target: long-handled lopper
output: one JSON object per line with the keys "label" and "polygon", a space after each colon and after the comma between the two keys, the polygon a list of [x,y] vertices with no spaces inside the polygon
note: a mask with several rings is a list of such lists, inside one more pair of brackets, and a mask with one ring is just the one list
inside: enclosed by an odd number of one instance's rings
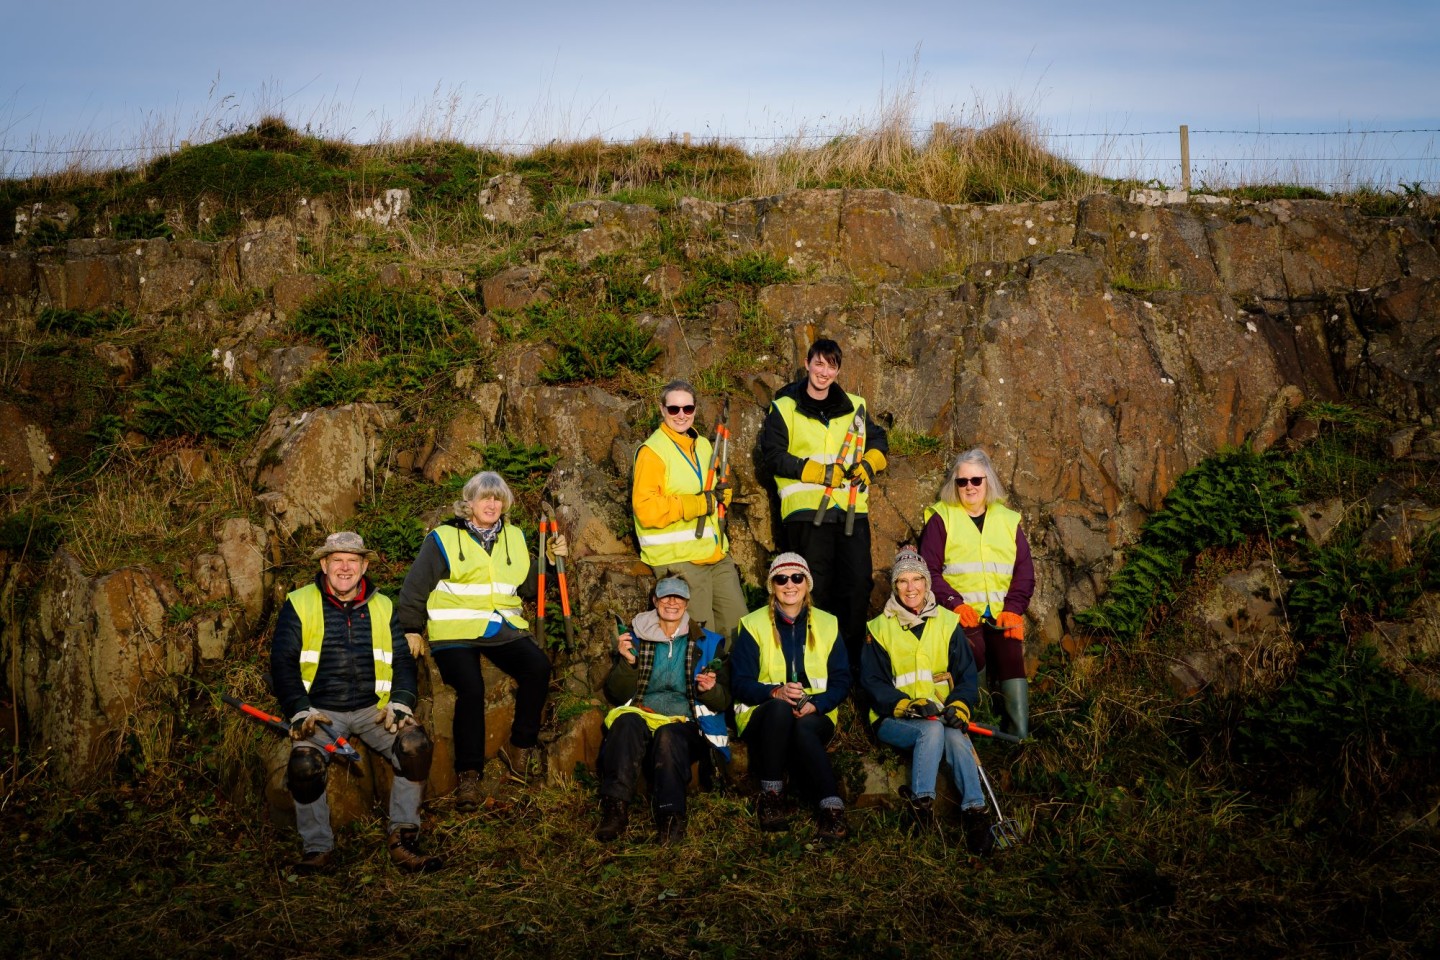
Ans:
{"label": "long-handled lopper", "polygon": [[[859,464],[864,453],[865,441],[865,409],[862,404],[857,411],[850,431],[856,436],[852,451],[854,456],[852,466]],[[858,492],[862,486],[862,482],[852,482],[849,486],[849,496],[844,529],[844,534],[848,537],[853,535]]]}
{"label": "long-handled lopper", "polygon": [[[710,461],[703,489],[707,491],[713,491],[717,480],[723,483],[728,479],[728,448],[729,432],[728,427],[729,401],[728,396],[722,403],[720,415],[716,423]],[[716,507],[717,531],[720,531],[725,511],[723,497],[717,497]],[[703,514],[697,519],[695,537],[699,539],[703,537],[709,514]]]}
{"label": "long-handled lopper", "polygon": [[[857,423],[862,431],[864,422],[857,413],[857,418],[851,424],[844,437],[838,454],[834,463],[843,466],[858,438]],[[813,520],[814,526],[820,526],[823,522],[825,512],[832,501],[833,489],[833,484],[827,481],[820,503]],[[827,471],[828,474],[833,476],[833,471]]]}
{"label": "long-handled lopper", "polygon": [[[243,714],[258,723],[289,738],[291,728],[282,718],[269,714],[230,695],[221,695],[222,701],[238,710]],[[335,736],[331,727],[323,723],[319,725],[332,736],[332,741],[327,743],[311,740],[315,745],[322,747],[331,758],[336,758],[355,763],[359,761],[361,755],[348,742],[345,738]]]}
{"label": "long-handled lopper", "polygon": [[545,640],[546,590],[546,537],[549,530],[549,523],[542,503],[542,511],[538,526],[536,567],[538,571],[537,582],[535,637],[538,638],[543,647]]}
{"label": "long-handled lopper", "polygon": [[[557,555],[555,562],[567,648],[574,649],[574,635],[564,556]],[[560,533],[553,507],[547,503],[541,503],[542,525],[548,520],[549,533],[557,535]],[[540,557],[540,570],[544,569],[545,557],[542,544],[542,551]],[[543,591],[536,608],[543,609]]]}

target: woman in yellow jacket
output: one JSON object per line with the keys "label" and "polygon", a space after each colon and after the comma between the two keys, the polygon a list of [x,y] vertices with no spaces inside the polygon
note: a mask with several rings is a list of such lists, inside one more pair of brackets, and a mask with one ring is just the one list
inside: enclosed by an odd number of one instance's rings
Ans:
{"label": "woman in yellow jacket", "polygon": [[[634,523],[642,560],[653,569],[657,579],[682,576],[690,586],[689,618],[729,639],[746,608],[737,568],[729,553],[729,542],[717,520],[718,505],[730,503],[730,489],[717,476],[708,491],[705,483],[714,455],[713,444],[695,430],[696,391],[686,380],[671,380],[659,393],[661,424],[636,452],[632,493]],[[707,518],[698,537],[699,519]]]}

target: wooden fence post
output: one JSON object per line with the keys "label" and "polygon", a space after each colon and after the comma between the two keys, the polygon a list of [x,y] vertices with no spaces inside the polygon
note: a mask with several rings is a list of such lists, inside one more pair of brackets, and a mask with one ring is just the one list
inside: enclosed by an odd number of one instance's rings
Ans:
{"label": "wooden fence post", "polygon": [[1182,189],[1188,193],[1191,189],[1191,180],[1189,134],[1188,125],[1182,124],[1179,129],[1180,137],[1180,145]]}

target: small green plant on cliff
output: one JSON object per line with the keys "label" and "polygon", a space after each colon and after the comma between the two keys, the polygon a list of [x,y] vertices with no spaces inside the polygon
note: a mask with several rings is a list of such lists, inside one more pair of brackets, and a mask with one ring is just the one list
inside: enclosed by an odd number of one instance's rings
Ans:
{"label": "small green plant on cliff", "polygon": [[140,240],[172,237],[174,232],[168,223],[163,210],[122,213],[114,217],[111,222],[112,236],[118,240]]}
{"label": "small green plant on cliff", "polygon": [[887,438],[891,455],[900,457],[919,456],[937,453],[941,447],[941,439],[928,434],[897,427],[889,432]]}
{"label": "small green plant on cliff", "polygon": [[1144,631],[1158,611],[1174,600],[1186,560],[1207,547],[1234,545],[1253,535],[1283,536],[1294,521],[1294,495],[1287,483],[1284,465],[1274,454],[1259,455],[1244,449],[1224,452],[1202,462],[1182,476],[1166,497],[1163,507],[1146,520],[1138,543],[1128,551],[1125,565],[1113,576],[1107,596],[1097,605],[1076,615],[1076,623],[1126,642],[1135,639]]}
{"label": "small green plant on cliff", "polygon": [[204,354],[185,354],[150,372],[135,391],[131,425],[145,436],[156,439],[171,437],[213,438],[224,443],[233,443],[249,439],[264,424],[272,403],[268,398],[252,396],[247,390],[217,374],[212,359]]}
{"label": "small green plant on cliff", "polygon": [[516,493],[530,493],[543,488],[558,458],[541,444],[528,444],[508,435],[498,442],[487,444],[480,448],[485,468],[496,472],[505,478]]}
{"label": "small green plant on cliff", "polygon": [[633,319],[609,313],[572,315],[569,322],[552,329],[556,338],[557,353],[542,368],[540,376],[545,383],[563,383],[610,379],[625,369],[644,372],[660,354],[660,347],[653,345],[650,332],[639,327]]}
{"label": "small green plant on cliff", "polygon": [[77,337],[90,337],[100,334],[127,330],[137,325],[138,321],[134,315],[123,308],[82,311],[74,309],[44,308],[40,311],[36,323],[37,329],[46,334],[61,334]]}
{"label": "small green plant on cliff", "polygon": [[302,306],[292,323],[296,332],[314,337],[327,347],[334,358],[343,358],[353,351],[376,355],[434,347],[446,339],[459,324],[445,300],[416,290],[385,287],[376,278],[366,275],[352,275],[330,286]]}

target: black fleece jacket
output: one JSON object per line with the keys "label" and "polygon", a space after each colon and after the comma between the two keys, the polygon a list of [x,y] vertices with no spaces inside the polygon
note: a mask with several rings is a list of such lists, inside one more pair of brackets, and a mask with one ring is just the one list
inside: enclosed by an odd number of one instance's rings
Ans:
{"label": "black fleece jacket", "polygon": [[[772,477],[800,478],[806,459],[823,451],[790,451],[789,429],[772,401],[763,424],[759,442],[762,461]],[[823,401],[811,398],[806,388],[809,379],[803,377],[778,390],[775,399],[790,397],[795,399],[797,413],[827,426],[834,420],[854,417],[855,409],[848,395],[838,383],[831,384]],[[865,446],[861,453],[876,450],[888,456],[888,443],[886,430],[870,418],[870,411],[867,406],[865,421],[866,425]],[[839,522],[845,513],[844,507],[834,503],[827,511],[825,520]],[[785,519],[789,521],[812,520],[815,511],[799,511]]]}
{"label": "black fleece jacket", "polygon": [[[449,576],[450,568],[444,552],[433,533],[426,535],[416,560],[408,572],[396,604],[396,617],[401,633],[424,633],[428,619],[426,608],[427,599],[438,583]],[[440,524],[458,528],[462,534],[462,545],[467,551],[472,544],[476,551],[484,552],[483,546],[460,518],[449,518]],[[518,589],[518,594],[523,600],[534,601],[538,592],[538,568],[532,560],[526,580]],[[489,638],[477,638],[467,641],[445,641],[483,645],[504,643],[514,638],[515,634],[502,628],[501,635]],[[504,552],[508,546],[498,537],[494,548]]]}
{"label": "black fleece jacket", "polygon": [[[372,640],[371,603],[376,588],[368,578],[363,579],[361,592],[352,601],[340,601],[325,589],[323,574],[317,574],[316,583],[322,593],[325,630],[317,672],[307,694],[300,673],[302,634],[300,618],[288,598],[279,614],[271,650],[271,674],[277,698],[286,719],[309,707],[340,712],[357,710],[377,704]],[[392,701],[414,709],[417,702],[417,675],[415,663],[392,614]]]}

